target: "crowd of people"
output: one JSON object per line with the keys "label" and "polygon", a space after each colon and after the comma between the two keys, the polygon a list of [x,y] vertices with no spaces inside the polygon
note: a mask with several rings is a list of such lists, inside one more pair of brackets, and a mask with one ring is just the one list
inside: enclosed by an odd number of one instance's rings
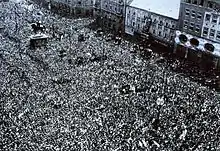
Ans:
{"label": "crowd of people", "polygon": [[[87,28],[93,19],[69,19],[61,17],[35,5],[24,1],[16,4],[16,12],[25,10],[25,12],[19,19],[19,30],[5,26],[5,30],[0,35],[0,85],[0,150],[78,150],[113,151],[176,150],[195,150],[200,151],[220,149],[220,125],[219,121],[220,111],[220,96],[218,92],[211,88],[204,86],[182,73],[173,71],[176,62],[161,61],[161,55],[153,52],[149,54],[147,58],[143,58],[141,52],[133,44],[126,40],[122,40],[120,45],[109,39],[104,35],[97,35],[95,31]],[[33,13],[41,10],[42,16],[41,20],[46,28],[45,34],[50,36],[47,46],[34,49],[29,49],[29,36],[34,33],[28,20],[35,20]],[[12,2],[0,3],[7,16],[5,24],[16,18],[9,15],[14,15],[13,8],[15,4]],[[78,42],[78,35],[84,35],[85,40]],[[34,7],[33,11],[24,9],[30,5]],[[60,32],[63,36],[59,37]]]}

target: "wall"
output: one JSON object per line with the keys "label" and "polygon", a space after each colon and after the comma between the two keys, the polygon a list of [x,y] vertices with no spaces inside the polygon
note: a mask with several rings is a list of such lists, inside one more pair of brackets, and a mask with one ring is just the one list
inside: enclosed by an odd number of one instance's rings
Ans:
{"label": "wall", "polygon": [[73,16],[92,16],[93,14],[93,12],[94,0],[51,0],[51,5],[52,9],[56,11],[59,10],[60,13],[63,14]]}
{"label": "wall", "polygon": [[139,33],[143,33],[146,28],[146,25],[150,22],[148,21],[149,19],[153,22],[152,23],[150,26],[149,32],[151,33],[153,37],[164,42],[169,43],[173,43],[175,32],[177,25],[177,20],[164,16],[150,12],[146,10],[144,10],[137,8],[129,6],[128,6],[126,10],[125,29],[125,31],[127,34],[134,35],[135,32]]}
{"label": "wall", "polygon": [[94,13],[96,17],[97,24],[106,30],[110,30],[116,34],[117,34],[120,32],[124,31],[124,24],[125,8],[125,0],[97,0],[95,3],[95,9]]}
{"label": "wall", "polygon": [[201,37],[220,43],[220,14],[216,12],[205,12],[205,16],[203,22]]}
{"label": "wall", "polygon": [[[201,36],[203,23],[203,19],[205,14],[205,12],[209,10],[209,8],[203,7],[199,5],[192,4],[182,2],[180,6],[179,24],[179,30],[183,31],[196,36]],[[205,2],[202,4],[206,4]],[[199,4],[199,0],[198,3]]]}
{"label": "wall", "polygon": [[220,44],[220,2],[217,3],[209,0],[182,0],[181,3],[179,19],[179,30],[191,34],[195,36],[202,37],[206,39],[210,40],[214,42],[219,42]]}

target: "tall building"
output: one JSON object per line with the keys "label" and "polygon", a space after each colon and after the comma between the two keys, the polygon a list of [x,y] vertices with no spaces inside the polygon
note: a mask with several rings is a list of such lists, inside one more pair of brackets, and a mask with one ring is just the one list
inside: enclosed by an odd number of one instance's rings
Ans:
{"label": "tall building", "polygon": [[220,43],[220,12],[219,14],[220,8],[220,1],[218,0],[181,0],[179,20],[179,30],[193,35],[195,36],[202,37],[209,40]]}
{"label": "tall building", "polygon": [[170,44],[174,42],[175,31],[177,27],[178,23],[179,12],[180,4],[180,0],[169,0],[169,2],[166,0],[133,0],[133,1],[130,5],[126,7],[125,31],[128,34],[133,35],[137,33],[140,34],[148,33],[154,38],[166,43]]}

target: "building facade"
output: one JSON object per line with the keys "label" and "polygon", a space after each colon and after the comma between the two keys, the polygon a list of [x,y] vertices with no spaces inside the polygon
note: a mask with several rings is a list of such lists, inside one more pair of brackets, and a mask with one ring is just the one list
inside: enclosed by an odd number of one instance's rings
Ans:
{"label": "building facade", "polygon": [[211,68],[220,70],[220,44],[216,42],[215,42],[199,37],[179,31],[176,31],[175,44],[174,48],[174,52],[178,57],[186,59],[196,63],[196,64],[206,68],[207,69],[211,69]]}
{"label": "building facade", "polygon": [[[175,15],[171,14],[167,15],[166,14],[166,13],[160,12],[160,14],[155,10],[148,8],[150,9],[148,9],[144,7],[144,3],[146,3],[146,6],[151,6],[150,3],[155,3],[152,1],[148,4],[148,0],[144,1],[140,0],[134,0],[131,4],[131,5],[126,7],[125,31],[125,33],[132,35],[137,34],[150,34],[153,38],[168,44],[170,44],[174,43],[175,32],[178,24],[178,18],[179,12],[178,9]],[[141,4],[137,7],[135,6],[139,3]],[[163,14],[167,16],[162,15],[162,13]]]}
{"label": "building facade", "polygon": [[75,17],[82,16],[92,16],[93,14],[93,9],[95,0],[50,0],[48,2],[51,7],[51,9],[56,11],[59,10],[59,13],[64,14],[66,14],[72,16],[77,16]]}
{"label": "building facade", "polygon": [[220,1],[216,0],[181,0],[179,19],[179,30],[176,35],[175,40],[175,44],[174,51],[177,55],[195,62],[198,64],[205,64],[209,68],[215,68],[220,69],[220,12],[219,14],[220,6]]}
{"label": "building facade", "polygon": [[209,40],[216,42],[220,42],[220,19],[219,21],[220,13],[219,14],[220,7],[220,1],[214,0],[181,0],[180,10],[179,21],[179,30],[193,35],[195,36],[202,37]]}
{"label": "building facade", "polygon": [[124,25],[125,11],[126,5],[128,5],[130,4],[132,0],[96,0],[95,2],[94,9],[94,13],[96,17],[96,21],[98,25],[106,29],[108,29],[116,33],[120,33],[124,31]]}

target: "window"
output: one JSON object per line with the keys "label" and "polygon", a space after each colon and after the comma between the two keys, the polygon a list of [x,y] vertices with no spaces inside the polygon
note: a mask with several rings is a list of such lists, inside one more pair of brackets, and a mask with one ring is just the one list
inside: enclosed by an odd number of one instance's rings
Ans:
{"label": "window", "polygon": [[196,12],[194,11],[192,11],[191,17],[194,18],[196,17]]}
{"label": "window", "polygon": [[213,8],[213,3],[210,1],[208,1],[208,6],[209,8]]}
{"label": "window", "polygon": [[197,25],[196,26],[195,32],[199,33],[200,31],[200,27],[201,26]]}
{"label": "window", "polygon": [[165,27],[169,27],[169,23],[168,25],[167,21]]}
{"label": "window", "polygon": [[212,28],[210,32],[210,37],[213,38],[214,38],[215,32],[214,28],[213,30]]}
{"label": "window", "polygon": [[162,30],[162,26],[158,24],[158,29]]}
{"label": "window", "polygon": [[167,32],[168,32],[168,28],[166,27],[164,27],[164,31]]}
{"label": "window", "polygon": [[135,26],[135,22],[133,22],[133,26]]}
{"label": "window", "polygon": [[200,13],[198,13],[197,18],[199,20],[201,20],[202,16],[202,14]]}
{"label": "window", "polygon": [[133,15],[135,15],[135,12],[133,12]]}
{"label": "window", "polygon": [[204,0],[200,0],[200,1],[199,5],[202,6],[204,5]]}
{"label": "window", "polygon": [[185,13],[187,17],[188,15],[189,17],[190,11],[189,9],[185,9]]}
{"label": "window", "polygon": [[217,22],[218,16],[217,15],[213,15],[212,22],[212,23],[216,24]]}
{"label": "window", "polygon": [[188,27],[188,21],[184,21],[184,24],[183,26],[186,30]]}
{"label": "window", "polygon": [[203,30],[203,36],[207,36],[208,32],[208,28],[205,27]]}
{"label": "window", "polygon": [[194,29],[194,23],[190,23],[190,26],[189,28],[192,32]]}
{"label": "window", "polygon": [[159,36],[161,36],[161,31],[159,31]]}
{"label": "window", "polygon": [[205,19],[205,21],[210,21],[211,15],[210,14],[206,14]]}
{"label": "window", "polygon": [[193,4],[197,5],[198,4],[197,0],[193,0]]}
{"label": "window", "polygon": [[219,42],[220,40],[220,31],[217,31],[217,35],[216,38]]}
{"label": "window", "polygon": [[164,37],[165,38],[167,38],[167,34],[165,32]]}
{"label": "window", "polygon": [[191,0],[185,0],[186,3],[191,3]]}

